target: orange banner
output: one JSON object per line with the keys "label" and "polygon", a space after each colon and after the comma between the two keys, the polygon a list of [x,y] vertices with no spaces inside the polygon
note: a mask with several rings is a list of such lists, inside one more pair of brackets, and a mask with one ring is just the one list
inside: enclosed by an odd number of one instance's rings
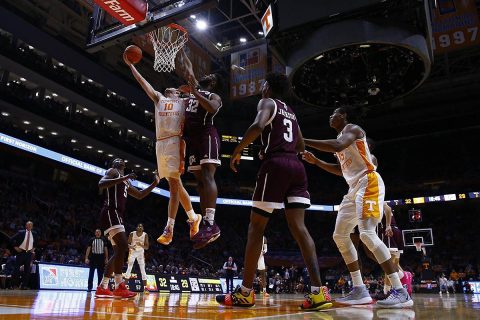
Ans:
{"label": "orange banner", "polygon": [[237,99],[259,94],[261,93],[261,87],[265,78],[267,67],[267,45],[265,44],[245,50],[233,53],[231,56],[231,71],[230,75],[231,82],[230,95],[231,99]]}
{"label": "orange banner", "polygon": [[480,25],[475,0],[436,0],[436,7],[432,11],[432,45],[436,54],[446,52],[480,44],[480,37],[478,33]]}

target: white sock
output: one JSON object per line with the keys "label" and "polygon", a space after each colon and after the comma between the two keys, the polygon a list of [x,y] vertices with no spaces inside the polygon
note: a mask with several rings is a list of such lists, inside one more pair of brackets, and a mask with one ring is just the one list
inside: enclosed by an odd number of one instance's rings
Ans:
{"label": "white sock", "polygon": [[404,276],[404,272],[400,270],[398,271],[399,279],[402,279]]}
{"label": "white sock", "polygon": [[175,223],[175,219],[173,219],[169,217],[167,222],[167,226],[172,228],[173,229]]}
{"label": "white sock", "polygon": [[108,287],[109,282],[110,278],[109,277],[105,277],[105,275],[102,280],[101,285],[103,289],[107,289]]}
{"label": "white sock", "polygon": [[400,280],[399,276],[397,272],[393,272],[395,273],[389,274],[387,276],[391,284],[394,289],[402,289],[403,287],[400,281]]}
{"label": "white sock", "polygon": [[313,292],[319,293],[320,291],[320,287],[316,286],[311,286],[311,293],[315,293]]}
{"label": "white sock", "polygon": [[265,293],[266,292],[266,288],[264,287],[262,291]]}
{"label": "white sock", "polygon": [[194,210],[192,209],[186,212],[190,221],[196,221],[197,217]]}
{"label": "white sock", "polygon": [[353,286],[363,286],[364,284],[362,278],[362,276],[360,270],[356,270],[358,271],[350,272],[353,284]]}
{"label": "white sock", "polygon": [[383,290],[384,294],[386,294],[390,291],[391,287],[390,285],[384,284],[384,286]]}
{"label": "white sock", "polygon": [[122,274],[115,274],[115,289],[117,289],[119,285],[119,284],[123,282],[123,278]]}
{"label": "white sock", "polygon": [[205,220],[209,222],[211,226],[212,224],[213,226],[215,214],[215,208],[206,208],[205,211],[206,211],[205,216]]}

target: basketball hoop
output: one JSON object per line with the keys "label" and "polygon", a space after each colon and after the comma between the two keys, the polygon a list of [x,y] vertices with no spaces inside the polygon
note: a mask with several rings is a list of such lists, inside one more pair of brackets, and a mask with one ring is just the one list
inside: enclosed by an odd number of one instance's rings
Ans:
{"label": "basketball hoop", "polygon": [[175,68],[175,58],[178,52],[185,44],[188,40],[188,33],[186,29],[177,24],[172,23],[162,27],[148,33],[148,37],[152,44],[155,52],[154,69],[158,72],[172,72]]}

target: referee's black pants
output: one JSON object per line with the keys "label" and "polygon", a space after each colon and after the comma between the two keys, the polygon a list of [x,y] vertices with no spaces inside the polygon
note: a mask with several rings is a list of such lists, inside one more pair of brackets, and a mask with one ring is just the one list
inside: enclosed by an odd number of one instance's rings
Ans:
{"label": "referee's black pants", "polygon": [[98,281],[97,286],[99,285],[103,278],[104,269],[105,267],[104,259],[104,254],[92,254],[91,256],[89,269],[88,286],[88,291],[91,291],[93,287],[93,281],[95,269],[97,270],[97,275]]}
{"label": "referee's black pants", "polygon": [[233,292],[234,288],[233,287],[233,281],[234,275],[232,271],[231,273],[227,271],[226,276],[226,281],[227,293]]}

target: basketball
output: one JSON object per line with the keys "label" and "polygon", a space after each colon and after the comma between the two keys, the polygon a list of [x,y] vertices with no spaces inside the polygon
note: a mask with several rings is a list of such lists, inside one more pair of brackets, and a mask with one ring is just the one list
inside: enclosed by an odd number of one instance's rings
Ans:
{"label": "basketball", "polygon": [[130,45],[125,49],[125,53],[127,58],[131,63],[135,64],[139,62],[142,58],[142,51],[139,47],[134,45]]}

